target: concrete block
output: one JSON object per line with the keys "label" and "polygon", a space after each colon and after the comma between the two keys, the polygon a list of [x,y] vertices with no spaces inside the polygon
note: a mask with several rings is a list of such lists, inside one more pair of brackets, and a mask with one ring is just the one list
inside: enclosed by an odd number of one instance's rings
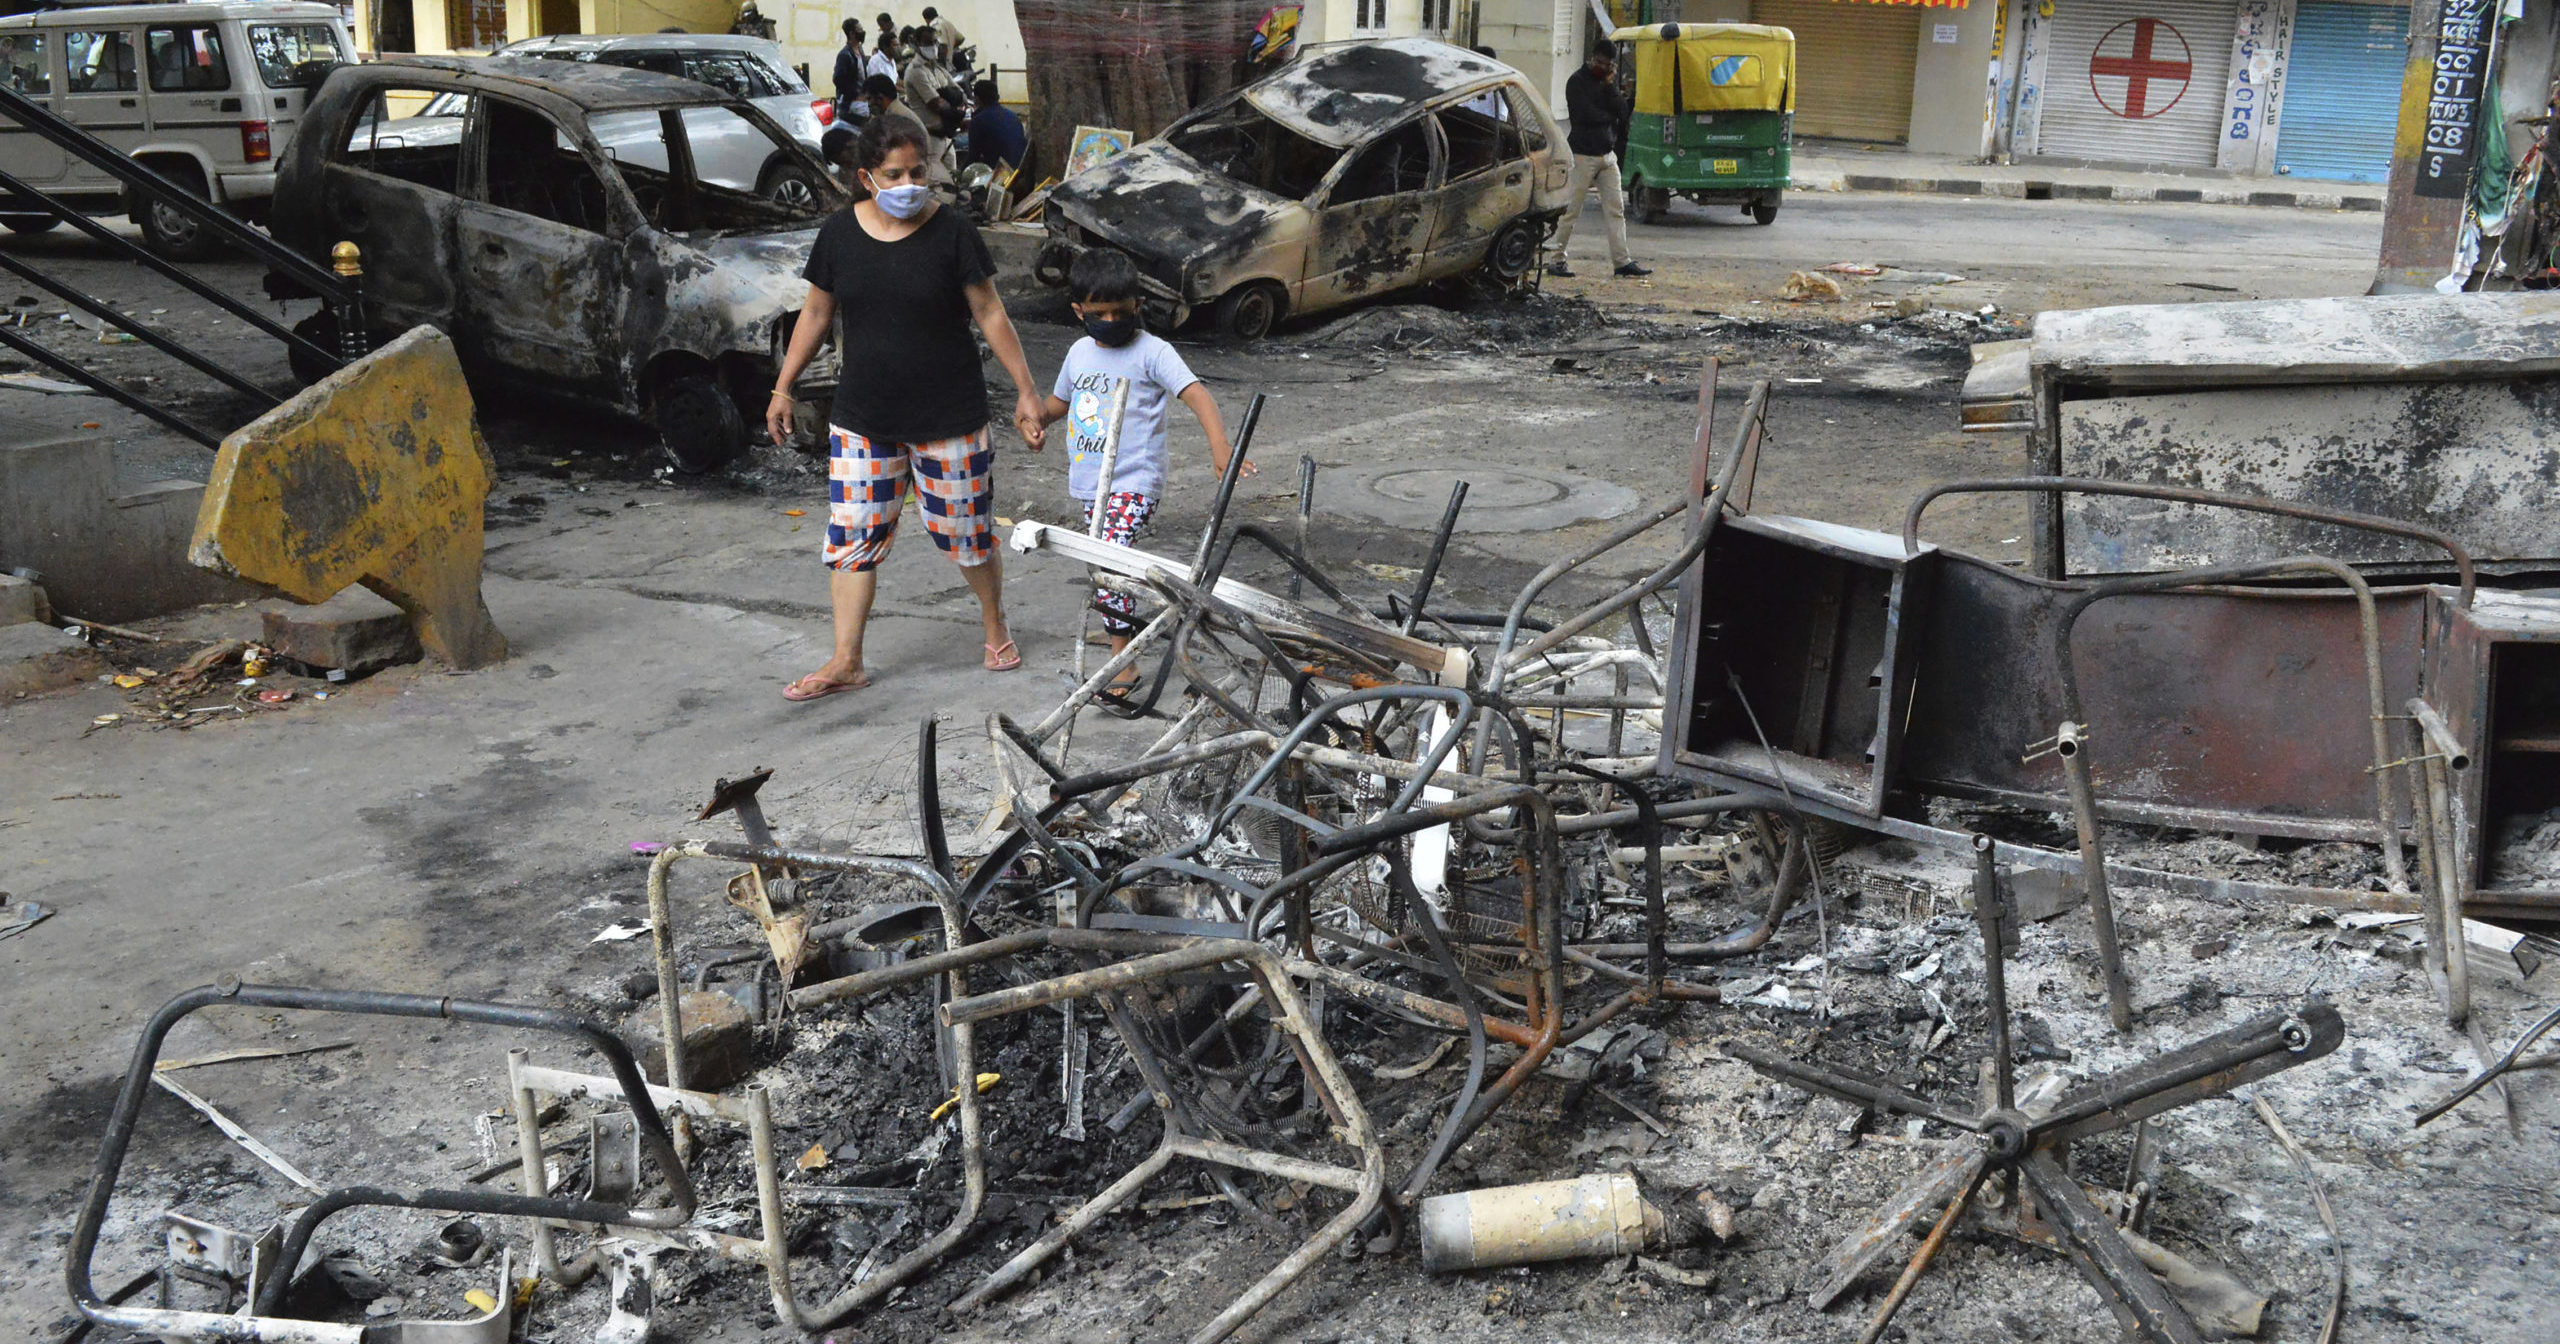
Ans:
{"label": "concrete block", "polygon": [[[2147,190],[2147,194],[2131,199],[2147,199],[2159,202],[2190,203],[2201,203],[2205,197],[2202,188],[2161,188],[2135,190]],[[2120,188],[2118,199],[2128,199]]]}
{"label": "concrete block", "polygon": [[51,691],[84,684],[113,669],[93,648],[49,625],[31,622],[0,626],[0,696],[12,697]]}
{"label": "concrete block", "polygon": [[212,602],[244,600],[255,595],[249,587],[190,566],[185,553],[204,485],[191,481],[159,481],[127,495],[117,495],[113,447],[105,436],[79,435],[0,444],[0,571],[28,566],[44,574],[47,597],[57,611],[110,623],[125,623]]}
{"label": "concrete block", "polygon": [[51,611],[45,591],[32,581],[10,574],[0,573],[0,626],[31,622],[50,623]]}
{"label": "concrete block", "polygon": [[283,657],[316,667],[362,674],[423,659],[423,647],[407,615],[392,603],[358,586],[315,606],[278,602],[261,607],[262,642]]}
{"label": "concrete block", "polygon": [[[744,1007],[726,995],[713,991],[688,989],[679,996],[688,1090],[717,1091],[743,1078],[752,1069],[753,1024]],[[632,1032],[643,1069],[652,1082],[665,1085],[665,1064],[658,1006],[653,999],[635,1014]]]}

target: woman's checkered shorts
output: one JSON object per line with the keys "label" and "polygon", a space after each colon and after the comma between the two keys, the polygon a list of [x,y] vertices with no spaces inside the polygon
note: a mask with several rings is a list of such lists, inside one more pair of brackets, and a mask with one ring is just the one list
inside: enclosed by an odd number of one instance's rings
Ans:
{"label": "woman's checkered shorts", "polygon": [[981,566],[994,558],[991,508],[993,452],[986,429],[971,435],[913,443],[878,442],[839,427],[829,426],[829,520],[822,556],[828,567],[860,572],[876,567],[890,552],[912,473],[918,487],[924,524],[937,546],[963,567]]}

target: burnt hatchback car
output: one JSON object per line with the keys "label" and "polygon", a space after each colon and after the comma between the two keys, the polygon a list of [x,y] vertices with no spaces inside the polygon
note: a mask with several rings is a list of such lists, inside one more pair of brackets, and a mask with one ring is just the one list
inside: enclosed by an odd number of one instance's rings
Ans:
{"label": "burnt hatchback car", "polygon": [[1157,137],[1054,187],[1046,206],[1048,236],[1034,267],[1043,282],[1061,286],[1076,254],[1106,246],[1129,253],[1139,266],[1152,319],[1176,326],[1205,311],[1230,337],[1258,339],[1284,316],[1315,313],[1387,292],[1479,271],[1506,285],[1534,270],[1544,239],[1565,208],[1570,159],[1561,129],[1520,74],[1507,65],[1448,43],[1412,38],[1324,49],[1185,115]]}
{"label": "burnt hatchback car", "polygon": [[[473,381],[596,402],[652,422],[680,470],[713,471],[742,450],[767,398],[806,287],[799,277],[820,222],[843,198],[825,186],[814,205],[791,205],[703,178],[693,148],[713,138],[771,143],[771,156],[826,184],[825,168],[752,104],[693,81],[612,66],[453,58],[402,58],[335,70],[314,99],[279,176],[271,229],[282,242],[320,260],[341,240],[360,247],[368,335],[377,339],[426,323],[450,334]],[[795,389],[803,401],[824,405],[834,373],[820,368]],[[304,324],[325,347],[338,339],[326,310]]]}

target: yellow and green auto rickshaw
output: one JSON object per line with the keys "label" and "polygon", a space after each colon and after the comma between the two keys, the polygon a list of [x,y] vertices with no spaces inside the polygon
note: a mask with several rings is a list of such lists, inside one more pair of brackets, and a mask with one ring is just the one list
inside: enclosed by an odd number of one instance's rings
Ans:
{"label": "yellow and green auto rickshaw", "polygon": [[1659,222],[1674,195],[1709,204],[1739,204],[1762,226],[1772,222],[1789,181],[1795,80],[1794,35],[1786,28],[1752,24],[1667,22],[1616,29],[1611,40],[1632,45],[1635,80],[1632,121],[1623,158],[1624,182],[1641,221]]}

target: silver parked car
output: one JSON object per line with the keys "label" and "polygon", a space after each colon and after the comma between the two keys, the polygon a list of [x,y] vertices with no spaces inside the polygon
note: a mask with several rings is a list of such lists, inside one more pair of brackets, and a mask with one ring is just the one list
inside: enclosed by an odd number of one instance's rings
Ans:
{"label": "silver parked car", "polygon": [[[540,35],[510,44],[492,54],[499,59],[529,58],[620,66],[693,80],[756,106],[813,154],[819,154],[823,133],[834,123],[833,99],[814,94],[773,41],[751,35],[657,34]],[[769,176],[763,144],[742,137],[708,138],[697,128],[693,137],[698,169],[705,180],[757,191],[798,207],[814,202],[813,186],[793,175]],[[595,128],[602,143],[615,148],[618,128],[602,123]],[[644,143],[656,141],[656,126],[652,123],[632,137]]]}

